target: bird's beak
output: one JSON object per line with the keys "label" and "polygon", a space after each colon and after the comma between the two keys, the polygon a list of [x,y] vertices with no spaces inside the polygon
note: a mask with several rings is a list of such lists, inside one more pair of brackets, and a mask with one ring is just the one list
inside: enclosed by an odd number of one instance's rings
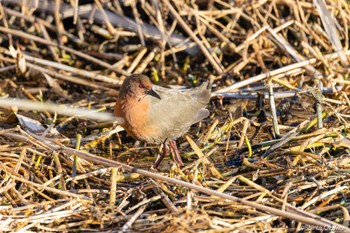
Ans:
{"label": "bird's beak", "polygon": [[146,92],[147,95],[150,95],[159,99],[161,99],[161,98],[157,92],[151,88],[152,89],[150,89],[147,91]]}

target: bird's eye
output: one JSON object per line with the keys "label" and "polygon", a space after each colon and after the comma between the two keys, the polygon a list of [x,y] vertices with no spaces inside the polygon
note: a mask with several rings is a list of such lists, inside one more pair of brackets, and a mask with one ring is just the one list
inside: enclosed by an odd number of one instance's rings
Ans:
{"label": "bird's eye", "polygon": [[145,87],[141,82],[139,85],[139,88],[145,88]]}

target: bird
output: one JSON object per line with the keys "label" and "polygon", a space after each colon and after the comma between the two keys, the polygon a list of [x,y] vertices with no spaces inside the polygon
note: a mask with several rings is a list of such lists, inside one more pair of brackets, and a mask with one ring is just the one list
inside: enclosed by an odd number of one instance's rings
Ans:
{"label": "bird", "polygon": [[125,119],[121,125],[127,132],[131,136],[137,140],[151,144],[163,145],[163,153],[159,153],[157,158],[151,168],[157,168],[165,156],[168,152],[167,143],[173,152],[175,161],[181,166],[184,165],[178,151],[175,140],[185,134],[192,125],[202,120],[210,115],[209,111],[206,107],[210,100],[210,91],[207,87],[207,81],[197,88],[182,90],[167,88],[152,84],[151,80],[146,75],[140,74],[133,74],[125,79],[119,91],[119,95],[115,105],[114,112],[115,116]]}

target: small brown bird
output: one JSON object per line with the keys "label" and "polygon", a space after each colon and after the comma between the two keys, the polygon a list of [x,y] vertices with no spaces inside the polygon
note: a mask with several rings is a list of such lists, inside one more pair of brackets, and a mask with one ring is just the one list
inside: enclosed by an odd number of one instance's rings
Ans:
{"label": "small brown bird", "polygon": [[155,168],[159,165],[167,152],[167,142],[169,142],[170,148],[173,150],[176,162],[183,166],[183,163],[179,154],[174,140],[187,132],[192,124],[196,123],[209,116],[209,111],[205,108],[210,99],[210,92],[207,88],[207,83],[202,84],[200,87],[188,90],[180,90],[164,88],[159,86],[153,85],[147,76],[140,74],[134,74],[126,78],[120,89],[119,96],[115,106],[115,116],[124,118],[124,122],[123,127],[127,132],[131,136],[138,140],[153,144],[160,144],[164,142],[163,153],[158,156],[153,166]]}

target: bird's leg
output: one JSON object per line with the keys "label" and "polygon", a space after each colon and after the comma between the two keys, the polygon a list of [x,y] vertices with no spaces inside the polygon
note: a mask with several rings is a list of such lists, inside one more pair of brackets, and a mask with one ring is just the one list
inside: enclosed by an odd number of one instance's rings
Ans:
{"label": "bird's leg", "polygon": [[174,154],[174,158],[175,160],[180,166],[184,166],[184,164],[179,153],[176,143],[174,140],[170,139],[169,142],[170,147],[172,150]]}
{"label": "bird's leg", "polygon": [[162,153],[158,152],[158,154],[156,160],[152,166],[151,168],[156,169],[159,165],[165,156],[168,152],[166,142],[166,140],[165,140],[162,145],[160,149],[161,151],[162,149]]}
{"label": "bird's leg", "polygon": [[133,145],[132,148],[139,148],[140,146],[140,141],[137,140]]}

